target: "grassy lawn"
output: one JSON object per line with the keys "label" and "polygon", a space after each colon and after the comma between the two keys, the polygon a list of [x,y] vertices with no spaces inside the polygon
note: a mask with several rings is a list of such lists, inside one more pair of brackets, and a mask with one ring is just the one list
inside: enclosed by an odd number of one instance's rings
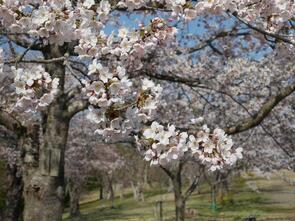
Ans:
{"label": "grassy lawn", "polygon": [[[252,176],[247,176],[243,179],[239,178],[231,185],[231,192],[227,201],[227,197],[222,205],[219,201],[217,211],[210,210],[210,194],[208,186],[204,185],[200,187],[200,194],[194,193],[187,203],[188,212],[187,217],[187,221],[192,221],[196,220],[201,221],[235,221],[242,220],[246,217],[251,216],[255,216],[258,220],[295,221],[295,187],[289,185],[275,175],[268,179]],[[82,216],[78,219],[70,219],[67,210],[64,216],[64,220],[69,221],[132,221],[156,221],[154,213],[155,209],[155,203],[160,200],[163,201],[164,218],[168,221],[173,221],[174,210],[173,193],[167,193],[166,189],[147,189],[145,192],[145,202],[137,202],[132,199],[131,189],[124,190],[125,195],[124,199],[115,198],[115,209],[110,209],[111,203],[106,200],[99,201],[95,200],[98,196],[98,192],[92,192],[82,197],[81,204],[81,210]],[[248,184],[255,184],[258,190],[254,191],[250,189]],[[229,203],[229,199],[233,199],[234,203]],[[291,176],[295,177],[292,173]]]}

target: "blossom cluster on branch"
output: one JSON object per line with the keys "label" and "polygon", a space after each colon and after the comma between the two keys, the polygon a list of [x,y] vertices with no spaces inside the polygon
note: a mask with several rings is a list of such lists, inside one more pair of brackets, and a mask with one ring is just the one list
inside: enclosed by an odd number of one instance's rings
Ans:
{"label": "blossom cluster on branch", "polygon": [[[95,132],[100,135],[106,140],[114,139],[114,140],[126,137],[131,133],[135,133],[139,131],[143,123],[150,120],[158,104],[162,89],[160,85],[156,85],[151,81],[145,78],[143,81],[141,90],[135,98],[130,87],[131,83],[125,89],[123,83],[119,83],[118,80],[110,83],[110,88],[107,84],[100,89],[89,91],[92,86],[88,86],[88,94],[92,103],[92,101],[94,96],[100,96],[105,92],[108,94],[104,97],[101,97],[89,107],[88,119],[96,124],[98,128]],[[116,89],[112,89],[112,87],[116,87]],[[114,84],[118,84],[118,85],[111,86]]]}
{"label": "blossom cluster on branch", "polygon": [[140,147],[141,148],[145,149],[144,155],[145,155],[144,159],[151,162],[151,165],[165,165],[176,160],[180,160],[186,154],[190,154],[200,160],[202,164],[207,165],[210,171],[220,170],[227,166],[231,166],[236,163],[237,160],[242,158],[242,148],[233,149],[233,141],[225,133],[222,129],[216,128],[212,133],[206,125],[195,135],[190,135],[186,132],[177,131],[174,125],[169,125],[167,129],[162,125],[154,121],[149,128],[144,130],[142,139],[137,138],[137,142]]}
{"label": "blossom cluster on branch", "polygon": [[52,79],[50,75],[44,69],[41,65],[31,67],[30,69],[22,68],[17,68],[13,67],[12,70],[15,75],[14,82],[16,90],[16,94],[20,96],[20,98],[17,102],[15,106],[15,110],[20,109],[25,109],[28,111],[32,111],[41,110],[45,107],[49,105],[54,99],[58,91],[59,79],[57,78]]}

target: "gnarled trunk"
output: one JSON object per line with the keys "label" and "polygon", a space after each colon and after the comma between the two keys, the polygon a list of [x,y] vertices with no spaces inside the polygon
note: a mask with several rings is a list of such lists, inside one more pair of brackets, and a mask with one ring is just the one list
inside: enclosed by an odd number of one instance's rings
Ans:
{"label": "gnarled trunk", "polygon": [[[38,164],[34,166],[27,166],[25,170],[24,179],[24,199],[25,203],[24,212],[24,221],[61,221],[62,217],[64,202],[64,191],[65,187],[64,180],[64,156],[68,133],[70,117],[66,117],[67,104],[66,97],[64,93],[65,73],[65,66],[61,63],[52,63],[45,66],[46,71],[54,78],[59,78],[59,84],[56,96],[53,102],[48,107],[46,112],[43,116],[42,129],[42,143],[40,147],[38,159]],[[59,57],[65,53],[60,47],[48,47],[48,51],[43,53],[45,58],[48,59]]]}
{"label": "gnarled trunk", "polygon": [[62,216],[64,200],[64,155],[68,132],[69,123],[68,119],[64,119],[62,113],[64,107],[59,104],[62,102],[58,102],[52,105],[49,109],[43,129],[43,143],[40,149],[39,162],[38,166],[33,167],[31,166],[26,168],[24,176],[24,199],[25,203],[24,212],[24,221],[62,221]]}
{"label": "gnarled trunk", "polygon": [[24,211],[24,221],[60,221],[62,217],[63,207],[63,187],[60,178],[58,177],[43,176],[37,171],[29,175],[26,182],[24,193],[25,206]]}

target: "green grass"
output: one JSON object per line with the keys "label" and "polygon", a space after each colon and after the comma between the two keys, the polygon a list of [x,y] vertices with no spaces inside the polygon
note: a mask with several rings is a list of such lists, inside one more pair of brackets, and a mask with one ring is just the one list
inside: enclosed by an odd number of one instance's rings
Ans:
{"label": "green grass", "polygon": [[[282,221],[284,220],[295,221],[295,196],[294,187],[289,186],[278,178],[268,180],[261,178],[255,178],[251,176],[244,179],[236,179],[231,188],[231,193],[229,198],[233,200],[233,203],[224,203],[218,202],[218,207],[215,212],[210,209],[210,194],[208,186],[204,185],[200,186],[201,194],[194,193],[187,203],[187,221],[214,221],[235,221],[242,220],[246,217],[251,216],[256,216],[258,220],[273,220]],[[168,192],[164,189],[147,189],[145,192],[145,202],[137,202],[133,200],[130,188],[125,191],[125,198],[121,200],[118,196],[115,200],[115,208],[111,210],[111,204],[108,200],[96,201],[90,201],[99,195],[96,191],[84,196],[81,205],[81,210],[82,216],[78,219],[70,219],[67,211],[64,215],[64,221],[70,221],[79,220],[86,221],[156,221],[154,214],[156,201],[163,200],[164,216],[165,220],[172,221],[174,214],[174,207],[173,194]],[[251,191],[245,183],[255,181],[260,191],[259,193]]]}

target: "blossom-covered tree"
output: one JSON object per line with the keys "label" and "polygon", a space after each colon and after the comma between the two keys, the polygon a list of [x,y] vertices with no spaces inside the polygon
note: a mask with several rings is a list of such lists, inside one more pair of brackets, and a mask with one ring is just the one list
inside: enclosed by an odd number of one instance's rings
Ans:
{"label": "blossom-covered tree", "polygon": [[[65,151],[70,121],[74,115],[88,108],[89,113],[87,118],[96,124],[95,132],[108,142],[113,142],[125,139],[130,135],[138,135],[138,141],[146,150],[145,159],[161,165],[163,161],[180,163],[179,159],[187,154],[213,170],[232,165],[241,155],[241,149],[233,147],[233,143],[224,132],[231,134],[242,132],[259,125],[275,106],[294,91],[295,85],[288,73],[285,79],[278,79],[282,84],[270,91],[268,100],[257,98],[259,107],[254,105],[252,110],[246,109],[247,118],[236,119],[232,116],[235,122],[224,122],[211,132],[208,128],[192,127],[179,128],[181,123],[174,126],[176,119],[171,119],[167,122],[153,121],[154,118],[161,118],[161,107],[166,107],[160,100],[163,95],[171,99],[180,112],[188,110],[179,108],[182,100],[190,101],[192,96],[188,94],[199,88],[210,91],[214,91],[222,95],[218,104],[212,104],[218,95],[209,97],[198,91],[200,97],[216,109],[225,110],[224,95],[239,103],[246,94],[240,93],[233,95],[219,88],[224,78],[222,73],[243,74],[240,67],[247,67],[252,63],[244,62],[242,54],[249,57],[266,50],[265,54],[277,53],[278,57],[291,58],[294,51],[294,37],[291,33],[294,29],[294,1],[258,1],[254,0],[236,1],[220,0],[216,1],[156,0],[116,0],[112,1],[102,0],[65,0],[21,0],[17,1],[4,0],[0,2],[0,30],[7,43],[0,51],[0,73],[4,75],[10,73],[14,74],[15,93],[18,98],[13,106],[0,107],[0,123],[20,137],[19,149],[24,151],[23,162],[24,198],[25,203],[24,220],[61,220],[63,208]],[[139,19],[141,24],[134,24],[135,29],[128,27],[114,27],[111,33],[106,30],[122,21],[120,13],[138,13],[147,14],[151,19],[148,23],[144,17]],[[182,91],[186,99],[173,99],[173,83],[164,87],[149,80],[145,77],[183,84],[190,89]],[[183,31],[186,23],[198,21],[198,25],[202,24],[204,34],[199,35]],[[241,77],[231,83],[236,86],[242,83],[247,90],[247,85],[256,82],[251,72],[251,83]],[[182,115],[180,121],[186,122],[186,126],[197,117],[191,110],[189,115]],[[177,220],[183,220],[185,213],[177,211]],[[278,60],[284,66],[288,66],[288,59]],[[225,64],[229,59],[232,64],[232,69]],[[31,127],[32,123],[41,125],[41,127]],[[148,129],[143,129],[143,125],[150,125]],[[215,21],[220,24],[216,29]],[[230,83],[224,80],[225,86]]]}

